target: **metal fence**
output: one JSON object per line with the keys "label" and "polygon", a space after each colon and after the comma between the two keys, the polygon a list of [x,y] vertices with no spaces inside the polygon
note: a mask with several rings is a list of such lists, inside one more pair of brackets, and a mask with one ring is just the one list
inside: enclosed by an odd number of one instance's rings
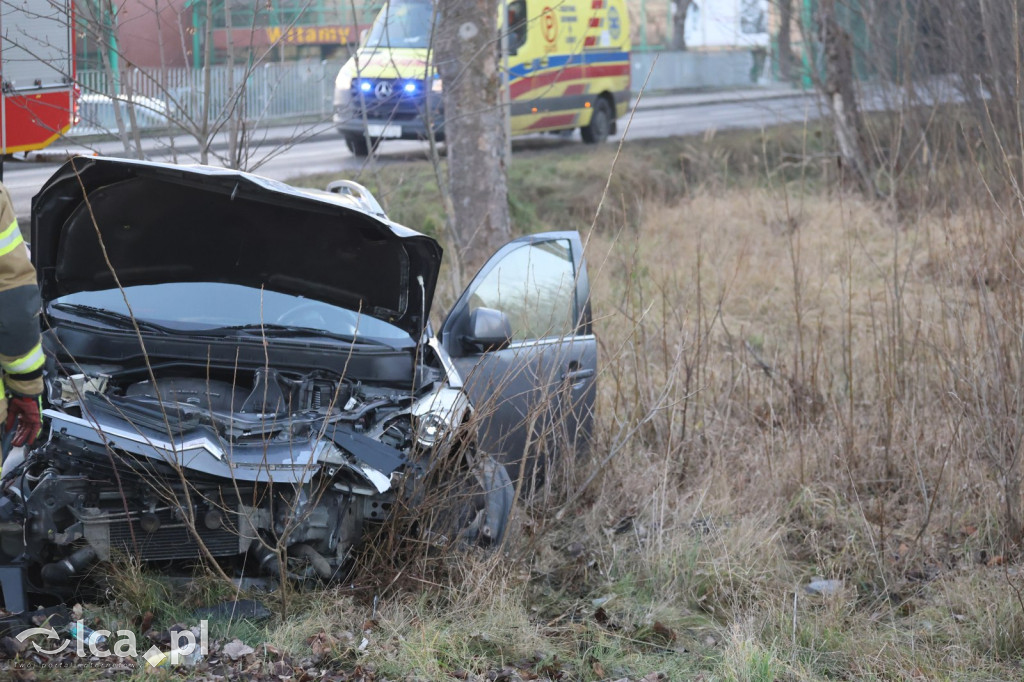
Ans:
{"label": "metal fence", "polygon": [[645,83],[649,92],[703,89],[728,89],[749,87],[766,82],[772,71],[767,62],[767,50],[756,49],[745,49],[702,51],[682,51],[636,52],[631,56],[632,88],[635,94]]}
{"label": "metal fence", "polygon": [[[84,96],[93,95],[89,107],[96,109],[97,100],[109,99],[117,91],[119,100],[125,101],[130,98],[140,107],[163,115],[171,125],[186,121],[201,122],[205,106],[211,120],[222,119],[241,106],[244,119],[256,125],[291,119],[317,117],[326,119],[331,113],[334,81],[341,63],[329,61],[300,61],[280,63],[266,63],[255,68],[216,66],[207,69],[175,68],[146,70],[132,69],[121,73],[116,86],[107,72],[100,70],[83,70],[78,73],[78,80]],[[105,119],[101,116],[91,121],[83,114],[82,125],[90,127],[101,127]],[[138,127],[155,127],[160,123],[159,117],[149,116]],[[209,104],[204,102],[209,92]]]}
{"label": "metal fence", "polygon": [[[243,106],[242,117],[252,126],[262,126],[298,119],[327,120],[331,115],[334,83],[340,65],[338,61],[266,63],[255,68],[216,66],[205,69],[178,68],[146,71],[134,69],[123,72],[115,89],[108,73],[99,70],[78,72],[83,95],[80,111],[81,123],[71,134],[84,134],[115,131],[111,93],[119,92],[118,99],[125,101],[129,96],[146,115],[136,116],[138,128],[179,127],[184,123],[201,123],[204,109],[204,93],[209,92],[208,120],[222,121]],[[675,91],[693,89],[749,87],[765,80],[771,68],[765,68],[765,55],[748,49],[699,52],[637,52],[632,55],[632,79],[634,91],[638,91],[650,74],[647,91]]]}

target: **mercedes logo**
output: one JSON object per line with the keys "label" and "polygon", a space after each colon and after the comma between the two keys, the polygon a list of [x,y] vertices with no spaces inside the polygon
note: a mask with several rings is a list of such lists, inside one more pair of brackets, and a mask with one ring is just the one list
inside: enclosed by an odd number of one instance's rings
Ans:
{"label": "mercedes logo", "polygon": [[377,99],[384,100],[391,97],[393,93],[393,86],[391,82],[387,81],[380,81],[375,85],[374,91]]}

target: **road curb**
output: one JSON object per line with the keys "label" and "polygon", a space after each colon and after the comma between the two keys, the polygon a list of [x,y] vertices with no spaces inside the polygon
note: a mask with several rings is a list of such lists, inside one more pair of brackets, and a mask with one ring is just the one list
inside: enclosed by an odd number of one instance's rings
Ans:
{"label": "road curb", "polygon": [[[644,100],[640,99],[641,105],[636,107],[637,111],[649,110],[661,110],[682,107],[690,107],[761,101],[800,97],[807,97],[815,95],[813,91],[801,90],[790,90],[765,93],[755,96],[745,96],[738,93],[722,93],[721,97],[710,97],[705,101],[683,102],[676,101],[672,102],[656,102],[649,104],[641,104]],[[685,97],[689,95],[659,95],[657,99],[669,99],[675,97]],[[631,103],[631,110],[636,102]]]}
{"label": "road curb", "polygon": [[[87,150],[77,152],[67,150],[63,151],[52,151],[33,153],[31,157],[24,159],[25,163],[62,163],[71,158],[79,156],[101,156],[105,154],[91,153]],[[294,136],[287,135],[263,138],[260,139],[260,145],[277,146],[295,142]],[[300,141],[305,142],[320,140],[342,139],[339,137],[335,138],[333,129],[305,137]],[[175,146],[174,151],[183,156],[199,153],[200,148],[197,144],[189,146]],[[226,142],[215,142],[209,148],[210,152],[227,150],[230,145]],[[116,158],[138,158],[126,155],[124,151],[108,152],[105,156]],[[153,148],[144,150],[148,153],[166,151],[161,148]],[[199,163],[191,158],[183,161],[188,164]],[[159,138],[143,138],[147,139],[161,139]]]}

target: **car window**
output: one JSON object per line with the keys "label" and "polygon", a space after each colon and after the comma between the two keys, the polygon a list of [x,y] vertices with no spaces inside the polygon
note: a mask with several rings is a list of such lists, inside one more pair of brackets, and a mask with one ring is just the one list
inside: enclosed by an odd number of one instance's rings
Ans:
{"label": "car window", "polygon": [[373,48],[430,48],[431,23],[434,16],[433,5],[427,0],[396,0],[385,6],[375,21],[367,38],[366,46]]}
{"label": "car window", "polygon": [[503,257],[489,273],[480,281],[469,300],[470,311],[480,307],[496,309],[506,314],[511,322],[513,341],[563,336],[572,333],[576,321],[575,298],[576,283],[570,242],[566,240],[555,240],[523,245]]}
{"label": "car window", "polygon": [[514,54],[518,49],[526,43],[527,31],[527,26],[526,5],[525,0],[514,0],[508,4],[508,25],[510,28],[510,32],[508,40],[510,52]]}
{"label": "car window", "polygon": [[409,340],[409,335],[404,330],[371,316],[312,299],[273,291],[226,283],[196,282],[182,282],[125,287],[123,297],[121,290],[83,291],[57,298],[52,302],[95,307],[126,315],[130,313],[125,298],[137,319],[181,331],[197,331],[228,327],[256,325],[278,325],[313,329],[336,334],[385,340]]}

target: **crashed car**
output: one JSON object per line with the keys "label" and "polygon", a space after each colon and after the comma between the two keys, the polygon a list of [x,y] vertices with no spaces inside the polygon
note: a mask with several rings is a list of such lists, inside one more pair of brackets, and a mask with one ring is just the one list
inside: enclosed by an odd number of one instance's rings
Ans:
{"label": "crashed car", "polygon": [[502,542],[516,484],[542,474],[547,458],[583,450],[591,428],[597,365],[582,244],[575,232],[536,234],[506,244],[480,270],[435,332],[429,318],[443,252],[436,240],[390,221],[365,187],[342,180],[328,192],[299,189],[242,172],[96,157],[72,159],[54,174],[33,200],[31,242],[43,303],[46,429],[32,450],[8,455],[0,483],[0,584],[8,612],[68,599],[99,563],[125,558],[186,575],[201,561],[240,579],[265,576],[322,581],[342,576],[372,525],[385,522],[398,501],[414,505],[426,498],[421,485],[463,477],[475,491],[452,504],[444,536],[483,545]]}

